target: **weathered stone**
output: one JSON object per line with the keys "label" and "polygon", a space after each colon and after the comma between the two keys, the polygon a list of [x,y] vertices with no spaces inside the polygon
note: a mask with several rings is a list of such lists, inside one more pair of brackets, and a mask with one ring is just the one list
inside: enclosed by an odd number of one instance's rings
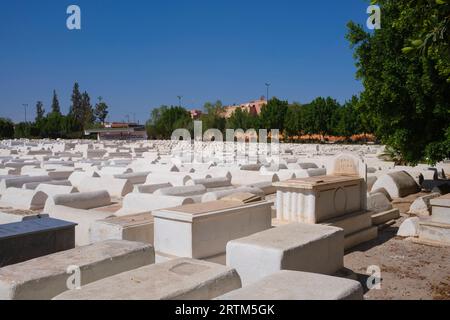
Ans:
{"label": "weathered stone", "polygon": [[404,237],[417,237],[419,234],[419,225],[420,219],[416,217],[412,217],[414,218],[409,218],[404,221],[401,225],[397,233],[397,236]]}
{"label": "weathered stone", "polygon": [[232,300],[236,301],[243,300],[252,300],[256,301],[267,300],[358,300],[363,300],[363,289],[360,283],[356,281],[335,277],[312,273],[284,270],[286,271],[279,271],[241,289],[236,290],[217,298],[217,300]]}
{"label": "weathered stone", "polygon": [[12,207],[16,209],[27,210],[36,210],[43,209],[45,205],[47,199],[47,195],[43,192],[39,191],[22,189],[14,188],[8,188],[3,194],[0,201],[0,207]]}
{"label": "weathered stone", "polygon": [[69,250],[45,256],[0,269],[0,300],[45,300],[50,299],[68,290],[67,281],[71,274],[67,271],[69,266],[77,266],[80,271],[81,286],[130,270],[154,263],[155,258],[152,246],[135,242],[111,240]]}
{"label": "weathered stone", "polygon": [[154,226],[153,216],[149,213],[143,213],[145,214],[132,215],[120,217],[113,217],[102,220],[95,221],[91,224],[90,233],[91,244],[92,243],[113,239],[133,241],[153,244]]}
{"label": "weathered stone", "polygon": [[111,199],[109,194],[105,189],[100,191],[80,193],[60,194],[54,195],[48,198],[45,207],[44,211],[48,212],[52,212],[52,207],[57,206],[63,206],[78,209],[82,209],[86,210],[96,208],[107,206],[111,204]]}
{"label": "weathered stone", "polygon": [[386,196],[382,193],[371,193],[367,198],[367,209],[375,213],[378,213],[388,211],[393,209],[392,205]]}
{"label": "weathered stone", "polygon": [[310,272],[326,274],[333,274],[343,267],[344,245],[344,231],[338,228],[320,225],[298,224],[294,223],[254,234],[247,237],[231,241],[227,245],[227,265],[236,269],[240,276],[244,285],[252,283],[281,270],[289,270]]}
{"label": "weathered stone", "polygon": [[202,259],[211,257],[225,253],[228,241],[249,235],[267,229],[271,227],[271,204],[265,201],[243,205],[233,201],[217,201],[206,203],[194,204],[168,209],[153,211],[155,226],[155,234],[154,238],[156,251],[160,253],[175,256]]}
{"label": "weathered stone", "polygon": [[149,213],[155,210],[173,207],[175,206],[191,204],[195,201],[190,197],[183,197],[167,196],[151,194],[135,193],[130,193],[123,199],[122,208],[114,214],[117,216],[124,216],[143,213]]}
{"label": "weathered stone", "polygon": [[431,214],[431,209],[432,209],[430,201],[433,199],[440,197],[440,194],[436,193],[435,193],[428,195],[417,198],[411,205],[408,213],[413,215],[424,216],[430,216]]}
{"label": "weathered stone", "polygon": [[121,198],[125,196],[133,191],[133,186],[128,180],[124,179],[119,179],[108,177],[102,177],[98,178],[94,177],[85,177],[81,182],[80,186],[77,187],[80,192],[94,192],[100,190],[107,190],[111,197]]}
{"label": "weathered stone", "polygon": [[189,259],[177,259],[168,262],[147,266],[134,270],[122,273],[84,286],[80,290],[68,291],[56,297],[55,300],[203,300],[212,299],[241,287],[241,282],[235,270],[227,267],[207,262]]}
{"label": "weathered stone", "polygon": [[407,172],[403,171],[396,172],[392,172],[381,176],[374,184],[373,189],[384,188],[389,194],[391,198],[402,198],[407,196],[413,194],[420,192],[420,189],[416,182]]}

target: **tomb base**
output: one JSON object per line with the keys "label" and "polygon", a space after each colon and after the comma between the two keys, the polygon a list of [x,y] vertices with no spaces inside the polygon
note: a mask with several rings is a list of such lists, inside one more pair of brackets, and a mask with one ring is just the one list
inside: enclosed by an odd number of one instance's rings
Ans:
{"label": "tomb base", "polygon": [[216,300],[268,300],[363,300],[363,289],[360,283],[356,281],[335,277],[311,273],[291,271],[281,271],[262,279],[241,289],[236,290],[217,298]]}
{"label": "tomb base", "polygon": [[419,222],[419,240],[435,242],[450,245],[450,224],[446,224],[437,222],[428,221],[426,222]]}
{"label": "tomb base", "polygon": [[154,225],[153,216],[148,213],[129,216],[108,218],[106,219],[93,222],[90,229],[91,243],[93,243],[112,239],[119,240],[125,240],[153,244]]}
{"label": "tomb base", "polygon": [[241,288],[241,282],[237,273],[234,269],[216,264],[190,259],[178,259],[152,265],[119,274],[84,286],[79,290],[68,291],[56,297],[55,300],[205,300],[212,299],[234,290]]}
{"label": "tomb base", "polygon": [[372,221],[373,225],[377,225],[376,226],[384,224],[392,220],[396,220],[396,219],[400,218],[400,213],[399,209],[392,209],[390,210],[373,214],[372,217]]}

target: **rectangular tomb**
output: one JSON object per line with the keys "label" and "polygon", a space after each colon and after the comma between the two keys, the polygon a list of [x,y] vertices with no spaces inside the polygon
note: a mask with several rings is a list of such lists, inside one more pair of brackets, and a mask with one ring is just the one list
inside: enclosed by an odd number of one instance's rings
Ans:
{"label": "rectangular tomb", "polygon": [[33,219],[15,223],[0,225],[0,267],[18,263],[35,258],[61,251],[71,249],[75,247],[75,223],[49,218],[44,218],[40,219]]}
{"label": "rectangular tomb", "polygon": [[273,184],[277,189],[277,219],[283,221],[310,223],[314,224],[319,223],[348,214],[364,210],[364,206],[366,194],[364,187],[364,179],[357,176],[320,176],[311,178],[299,179],[294,179]]}
{"label": "rectangular tomb", "polygon": [[293,271],[279,271],[256,282],[241,289],[236,290],[217,298],[216,300],[252,300],[254,301],[269,300],[363,300],[363,289],[360,283],[354,280],[318,274]]}
{"label": "rectangular tomb", "polygon": [[113,217],[93,222],[90,229],[90,235],[91,243],[112,239],[134,241],[153,244],[154,226],[154,220],[151,213],[146,213],[142,214],[120,217]]}
{"label": "rectangular tomb", "polygon": [[211,202],[187,205],[169,209],[160,210],[153,212],[154,220],[154,236],[155,250],[159,253],[167,255],[203,259],[225,254],[227,241],[239,238],[271,228],[271,203],[264,201],[244,205],[234,201],[214,201]]}
{"label": "rectangular tomb", "polygon": [[177,259],[167,262],[153,265],[122,273],[84,286],[79,290],[68,291],[56,297],[55,300],[205,300],[212,299],[234,290],[241,288],[241,282],[238,275],[234,269],[208,262],[189,259]]}
{"label": "rectangular tomb", "polygon": [[72,273],[67,271],[69,266],[77,266],[80,271],[80,285],[84,286],[89,283],[127,271],[139,268],[154,263],[155,259],[153,247],[151,245],[134,242],[110,240],[49,255],[6,267],[0,269],[0,300],[48,300],[68,290],[67,283]]}
{"label": "rectangular tomb", "polygon": [[292,223],[228,242],[226,253],[227,265],[236,269],[240,276],[244,285],[252,283],[281,270],[302,271],[332,275],[343,268],[344,246],[344,231],[339,228],[319,225],[296,223]]}

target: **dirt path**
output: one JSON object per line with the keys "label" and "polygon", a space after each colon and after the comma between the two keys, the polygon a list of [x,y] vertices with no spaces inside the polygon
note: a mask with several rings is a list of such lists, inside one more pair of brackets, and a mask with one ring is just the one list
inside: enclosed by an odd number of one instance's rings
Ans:
{"label": "dirt path", "polygon": [[[396,224],[380,232],[378,238],[355,248],[345,256],[345,266],[357,273],[358,277],[366,291],[365,298],[369,300],[416,299],[441,299],[450,300],[450,247],[433,247],[414,243],[411,241],[396,237],[398,228],[405,217],[396,221]],[[373,265],[381,267],[381,290],[367,290],[366,282],[368,277],[367,268]]]}

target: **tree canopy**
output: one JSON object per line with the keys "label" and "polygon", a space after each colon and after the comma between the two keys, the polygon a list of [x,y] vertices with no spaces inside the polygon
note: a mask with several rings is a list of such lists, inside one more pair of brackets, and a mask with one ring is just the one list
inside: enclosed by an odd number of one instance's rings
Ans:
{"label": "tree canopy", "polygon": [[363,81],[364,89],[361,98],[360,110],[372,124],[378,138],[398,152],[406,163],[415,164],[423,160],[433,163],[450,157],[449,139],[450,123],[450,65],[449,0],[420,0],[410,1],[378,0],[382,14],[382,28],[373,32],[366,32],[363,27],[352,22],[348,24],[349,31],[347,37],[355,51],[357,77]]}

